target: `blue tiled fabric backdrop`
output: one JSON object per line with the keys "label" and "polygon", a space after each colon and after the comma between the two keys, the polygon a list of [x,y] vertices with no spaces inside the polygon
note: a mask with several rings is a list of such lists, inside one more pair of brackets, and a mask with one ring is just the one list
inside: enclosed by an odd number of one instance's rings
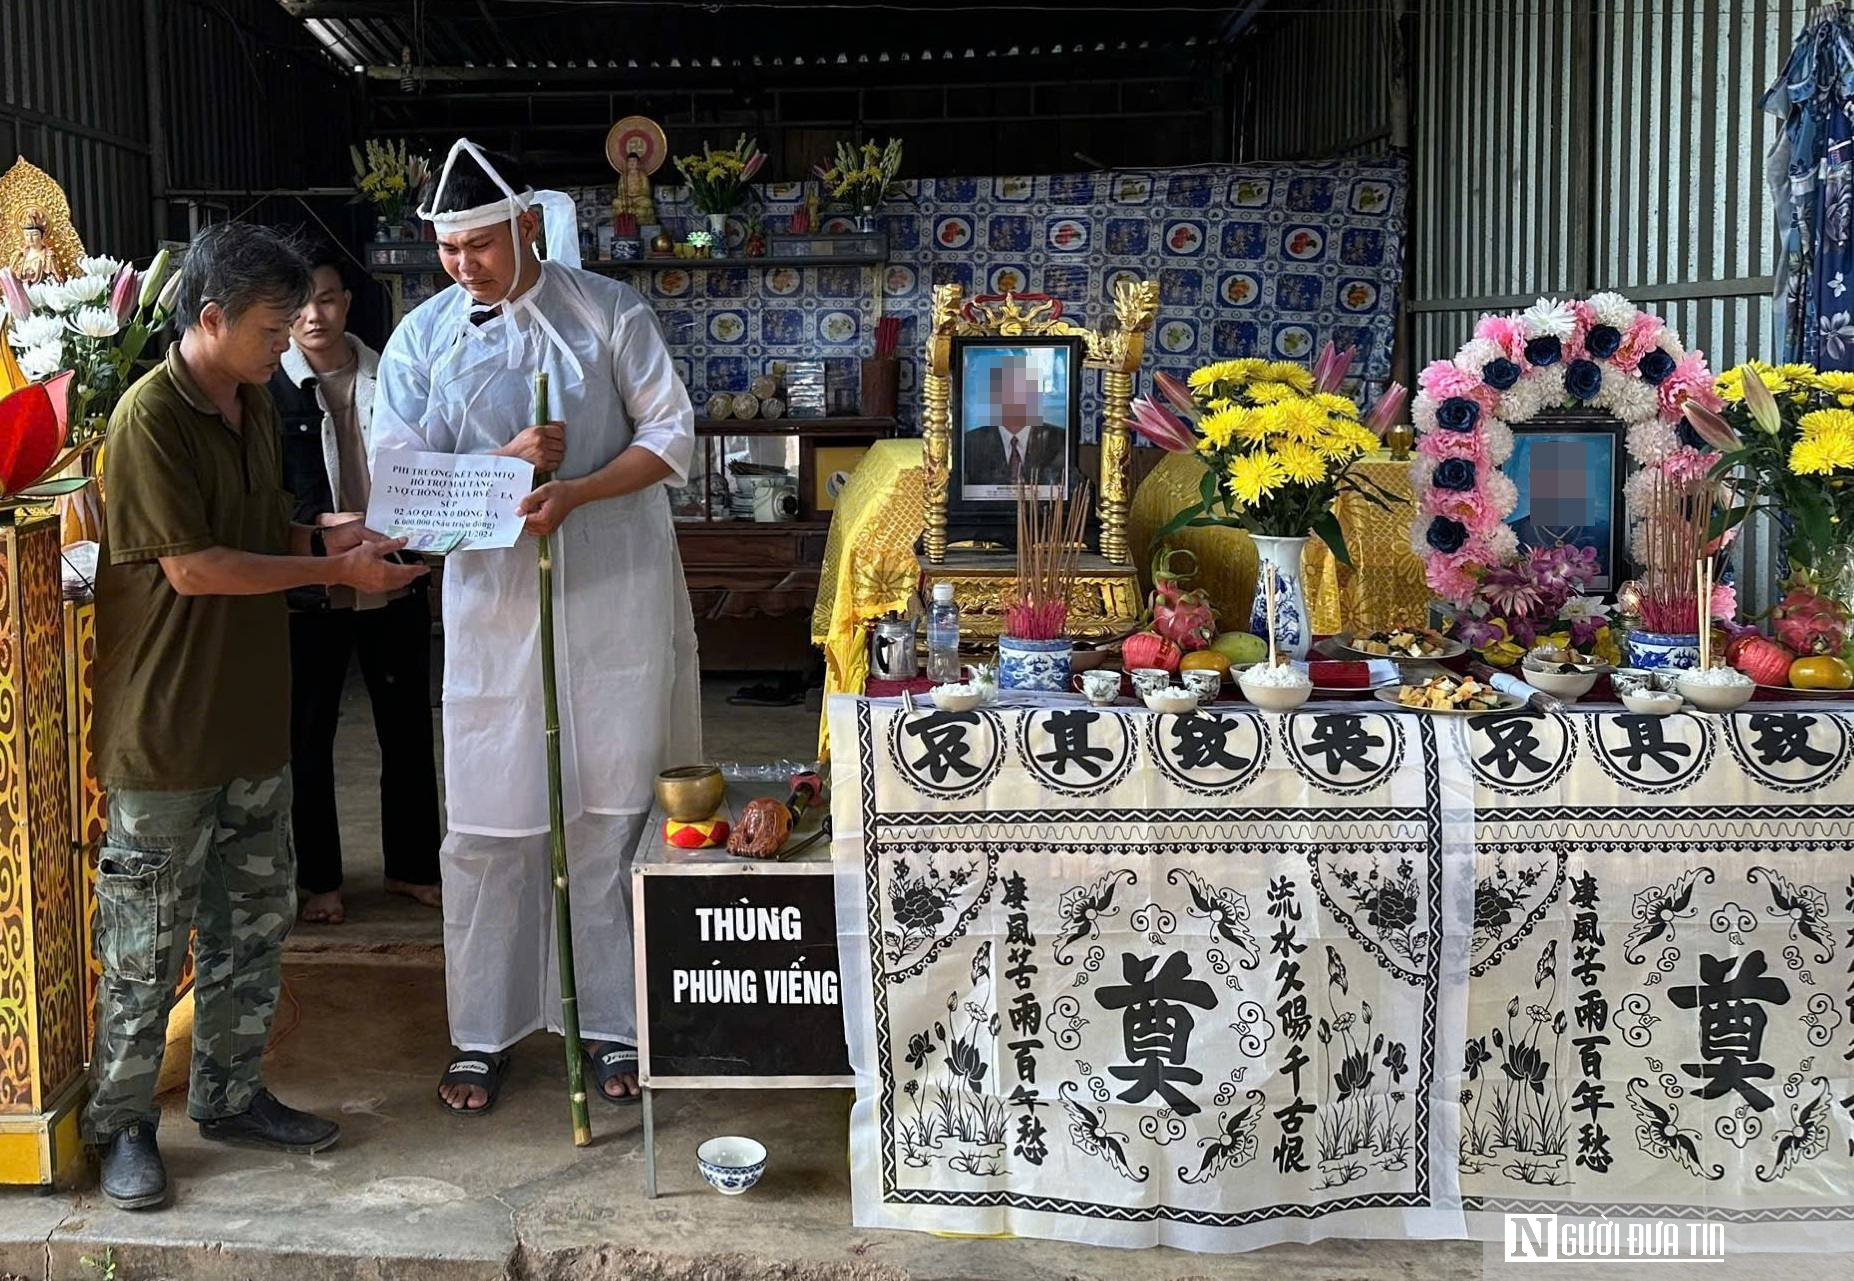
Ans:
{"label": "blue tiled fabric backdrop", "polygon": [[[1139,385],[1156,369],[1182,374],[1209,360],[1251,355],[1306,361],[1327,337],[1362,353],[1355,371],[1374,384],[1389,378],[1392,339],[1402,275],[1406,180],[1402,163],[1389,160],[919,180],[887,206],[882,221],[890,242],[890,263],[881,270],[879,313],[872,267],[771,267],[705,272],[674,266],[630,277],[657,310],[680,371],[699,404],[714,390],[740,390],[775,361],[823,357],[833,389],[857,387],[859,357],[871,353],[878,314],[901,316],[901,418],[918,425],[921,345],[933,284],[957,282],[971,294],[1040,291],[1063,299],[1066,316],[1096,327],[1111,323],[1113,286],[1122,279],[1157,279],[1161,307]],[[781,231],[804,197],[800,184],[772,184],[759,189],[767,227]],[[658,190],[659,213],[673,232],[704,225],[680,188]],[[583,224],[608,218],[609,188],[580,192]],[[1083,397],[1089,439],[1098,423],[1099,377],[1090,377]]]}

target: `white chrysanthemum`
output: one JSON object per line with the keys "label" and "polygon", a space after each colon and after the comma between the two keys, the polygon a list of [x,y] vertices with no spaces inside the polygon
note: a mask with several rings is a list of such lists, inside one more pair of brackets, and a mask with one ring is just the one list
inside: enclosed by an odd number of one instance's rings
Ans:
{"label": "white chrysanthemum", "polygon": [[78,261],[79,270],[86,276],[101,276],[112,280],[124,265],[124,261],[107,255],[81,257]]}
{"label": "white chrysanthemum", "polygon": [[71,278],[63,283],[64,294],[70,299],[70,306],[82,306],[96,301],[107,296],[112,282],[108,276],[84,275]]}
{"label": "white chrysanthemum", "polygon": [[1490,554],[1490,559],[1498,565],[1514,560],[1518,554],[1518,540],[1515,532],[1509,524],[1501,523],[1486,532],[1483,537]]}
{"label": "white chrysanthemum", "polygon": [[1482,488],[1491,509],[1503,519],[1509,517],[1517,506],[1517,491],[1515,483],[1502,471],[1490,471],[1482,480]]}
{"label": "white chrysanthemum", "polygon": [[1563,339],[1569,338],[1575,330],[1577,316],[1570,304],[1558,299],[1540,298],[1533,306],[1527,309],[1520,315],[1530,337],[1554,336]]}
{"label": "white chrysanthemum", "polygon": [[1644,522],[1639,522],[1631,532],[1630,539],[1630,548],[1631,558],[1639,564],[1647,562],[1652,553],[1648,541],[1648,525]]}
{"label": "white chrysanthemum", "polygon": [[35,313],[24,318],[11,320],[8,330],[9,341],[17,348],[31,348],[62,341],[64,325],[56,316]]}
{"label": "white chrysanthemum", "polygon": [[1412,422],[1416,434],[1425,434],[1436,429],[1436,403],[1427,393],[1419,391],[1412,404]]}
{"label": "white chrysanthemum", "polygon": [[1683,359],[1687,352],[1677,332],[1670,327],[1664,330],[1657,344],[1660,348],[1676,361]]}
{"label": "white chrysanthemum", "polygon": [[85,336],[96,339],[106,339],[114,336],[120,331],[121,325],[115,314],[107,307],[88,306],[82,308],[73,314],[69,322],[72,330]]}
{"label": "white chrysanthemum", "polygon": [[1412,550],[1418,557],[1426,558],[1434,554],[1434,549],[1428,545],[1426,536],[1431,517],[1419,514],[1412,522],[1410,528],[1410,545]]}
{"label": "white chrysanthemum", "polygon": [[41,346],[30,348],[20,354],[19,361],[22,370],[29,379],[36,381],[45,379],[60,371],[63,361],[63,350],[60,344],[46,344]]}
{"label": "white chrysanthemum", "polygon": [[1523,378],[1512,388],[1501,395],[1498,416],[1508,423],[1523,423],[1534,417],[1543,406],[1542,381],[1535,375]]}
{"label": "white chrysanthemum", "polygon": [[1679,442],[1676,430],[1673,426],[1656,418],[1635,423],[1627,433],[1627,447],[1631,457],[1644,466],[1654,466],[1666,459],[1678,446]]}
{"label": "white chrysanthemum", "polygon": [[1658,472],[1650,468],[1643,468],[1633,472],[1625,482],[1624,488],[1625,508],[1632,513],[1639,512],[1647,503]]}
{"label": "white chrysanthemum", "polygon": [[1505,350],[1494,340],[1477,338],[1469,341],[1458,353],[1453,362],[1462,371],[1478,379],[1482,376],[1483,367],[1489,362],[1505,356]]}
{"label": "white chrysanthemum", "polygon": [[1603,368],[1603,386],[1595,400],[1597,405],[1608,410],[1617,418],[1627,423],[1633,423],[1658,414],[1658,399],[1655,389],[1637,376],[1626,373],[1606,364]]}
{"label": "white chrysanthemum", "polygon": [[1413,455],[1409,468],[1409,479],[1414,492],[1420,492],[1428,488],[1432,482],[1436,460],[1424,455]]}
{"label": "white chrysanthemum", "polygon": [[1590,297],[1588,303],[1598,324],[1606,325],[1626,333],[1638,312],[1638,308],[1627,298],[1612,291],[1602,291]]}
{"label": "white chrysanthemum", "polygon": [[1565,381],[1566,368],[1563,362],[1538,371],[1534,377],[1537,387],[1541,408],[1552,407],[1562,404],[1566,398]]}
{"label": "white chrysanthemum", "polygon": [[1494,420],[1484,422],[1482,429],[1489,462],[1496,466],[1503,465],[1512,455],[1514,444],[1514,438],[1511,430],[1503,421]]}
{"label": "white chrysanthemum", "polygon": [[27,287],[28,298],[35,309],[58,313],[68,311],[73,304],[71,298],[64,285],[58,282],[44,281]]}

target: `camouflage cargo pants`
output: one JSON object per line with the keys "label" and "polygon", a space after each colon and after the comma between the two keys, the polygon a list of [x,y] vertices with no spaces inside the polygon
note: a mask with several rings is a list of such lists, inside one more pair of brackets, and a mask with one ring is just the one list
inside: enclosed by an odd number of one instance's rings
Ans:
{"label": "camouflage cargo pants", "polygon": [[196,1120],[238,1115],[262,1086],[261,1062],[278,998],[282,944],[295,918],[295,873],[290,831],[291,784],[288,770],[266,778],[236,781],[224,788],[180,792],[111,790],[109,835],[99,857],[97,946],[103,968],[85,1135],[99,1143],[134,1121],[158,1122],[155,1090],[165,1045],[167,1022],[192,928],[195,932],[195,1020],[188,1112]]}

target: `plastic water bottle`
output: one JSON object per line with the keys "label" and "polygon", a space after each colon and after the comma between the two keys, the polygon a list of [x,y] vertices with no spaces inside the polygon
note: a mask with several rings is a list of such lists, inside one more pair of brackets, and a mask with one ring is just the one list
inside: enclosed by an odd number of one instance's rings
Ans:
{"label": "plastic water bottle", "polygon": [[938,582],[933,589],[933,601],[928,614],[927,625],[928,656],[927,663],[927,677],[937,684],[956,683],[961,679],[961,665],[959,653],[959,614],[954,598],[954,584]]}

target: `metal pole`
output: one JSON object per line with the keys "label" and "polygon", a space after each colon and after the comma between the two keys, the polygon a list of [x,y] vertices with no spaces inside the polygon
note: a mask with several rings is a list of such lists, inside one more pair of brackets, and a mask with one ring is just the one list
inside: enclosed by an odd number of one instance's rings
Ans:
{"label": "metal pole", "polygon": [[645,1187],[647,1198],[654,1199],[658,1196],[657,1187],[654,1110],[653,1100],[654,1092],[651,1087],[645,1085],[642,1089],[643,1144],[646,1158]]}

